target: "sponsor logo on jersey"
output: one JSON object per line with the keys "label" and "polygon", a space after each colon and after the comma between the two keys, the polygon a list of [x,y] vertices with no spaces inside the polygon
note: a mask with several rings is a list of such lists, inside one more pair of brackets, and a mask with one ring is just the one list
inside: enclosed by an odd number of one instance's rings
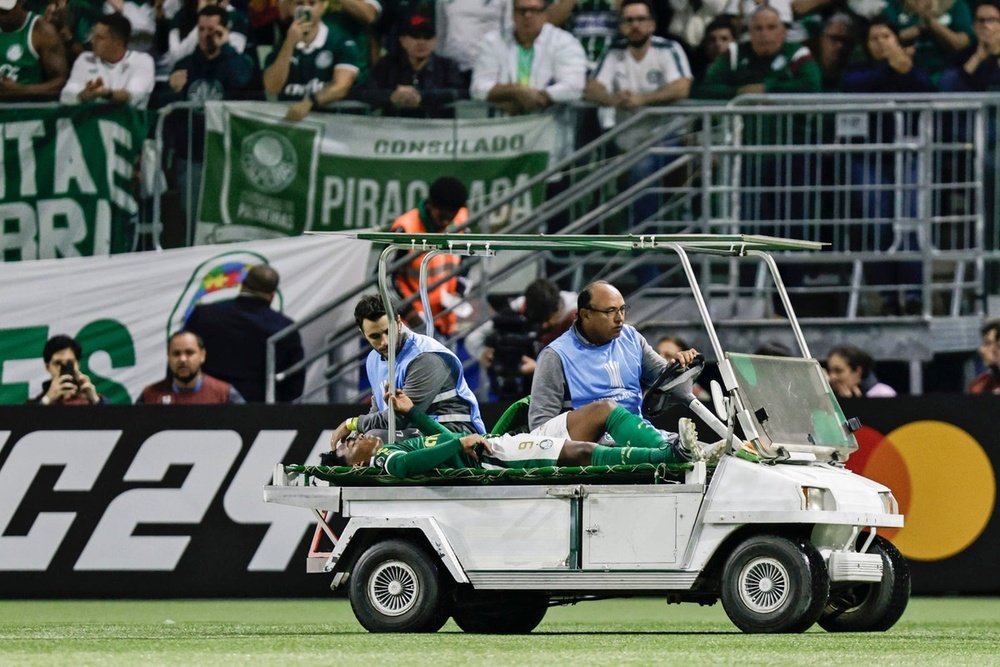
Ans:
{"label": "sponsor logo on jersey", "polygon": [[6,60],[11,61],[15,61],[21,58],[24,54],[23,47],[19,44],[13,44],[7,49],[6,56]]}

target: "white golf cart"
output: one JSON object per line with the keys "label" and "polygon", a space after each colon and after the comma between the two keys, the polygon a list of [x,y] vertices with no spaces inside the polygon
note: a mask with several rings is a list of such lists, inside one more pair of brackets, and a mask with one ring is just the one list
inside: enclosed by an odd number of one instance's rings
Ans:
{"label": "white golf cart", "polygon": [[[547,237],[531,236],[357,234],[360,238],[387,245],[380,260],[380,285],[390,318],[395,317],[386,290],[386,262],[401,249],[488,255],[504,249],[594,249],[659,252],[682,263],[719,366],[722,384],[713,386],[714,412],[688,393],[700,365],[660,380],[658,395],[688,406],[729,445],[716,466],[700,462],[668,468],[649,465],[491,472],[478,470],[437,471],[418,480],[393,480],[372,470],[277,465],[272,484],[264,488],[264,500],[312,509],[334,546],[331,553],[310,556],[307,568],[332,575],[332,588],[346,586],[356,617],[367,630],[435,632],[451,617],[466,632],[530,632],[542,620],[548,606],[616,596],[659,595],[672,602],[722,603],[732,622],[744,632],[802,632],[817,622],[828,631],[884,631],[898,620],[908,603],[910,584],[906,560],[877,530],[904,525],[891,490],[845,469],[842,464],[858,445],[818,363],[812,359],[769,250],[818,249],[818,244],[765,237],[704,235]],[[688,255],[700,253],[757,258],[769,267],[803,357],[783,358],[727,352],[722,350]],[[760,460],[742,458],[744,441],[752,443]],[[330,526],[334,519],[345,525],[338,536]],[[390,377],[394,377],[394,355],[389,354]]]}

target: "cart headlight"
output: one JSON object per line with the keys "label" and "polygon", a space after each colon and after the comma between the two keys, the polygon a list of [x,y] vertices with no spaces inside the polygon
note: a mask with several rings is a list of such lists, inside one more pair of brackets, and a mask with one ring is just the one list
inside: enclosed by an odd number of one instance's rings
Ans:
{"label": "cart headlight", "polygon": [[898,503],[891,492],[885,491],[887,492],[879,492],[878,495],[883,507],[884,512],[887,514],[898,514],[899,512]]}
{"label": "cart headlight", "polygon": [[801,488],[803,500],[802,506],[804,510],[809,511],[836,510],[836,504],[832,494],[829,490],[824,488],[803,486]]}

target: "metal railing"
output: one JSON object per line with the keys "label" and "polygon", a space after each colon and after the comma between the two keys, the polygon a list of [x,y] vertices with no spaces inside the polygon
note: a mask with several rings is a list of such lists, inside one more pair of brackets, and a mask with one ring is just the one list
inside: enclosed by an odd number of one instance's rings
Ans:
{"label": "metal railing", "polygon": [[[997,258],[999,228],[991,215],[998,192],[992,156],[997,154],[996,131],[1000,101],[987,96],[900,96],[890,102],[861,96],[797,96],[741,98],[726,106],[695,104],[646,109],[475,212],[464,227],[489,233],[676,233],[695,232],[769,234],[830,243],[830,250],[807,257],[779,253],[777,257],[799,315],[835,322],[892,322],[907,314],[926,323],[950,317],[968,318],[968,326],[948,332],[950,349],[969,345],[990,280],[986,270]],[[510,261],[470,259],[461,269],[476,278],[467,298],[480,307],[472,327],[488,317],[484,296],[516,275],[544,265],[545,274],[573,290],[598,277],[613,280],[629,293],[640,322],[651,329],[682,326],[687,310],[678,268],[650,266],[648,258],[595,252],[570,258],[539,252]],[[731,261],[700,257],[698,267],[714,316],[727,320],[766,320],[780,314],[780,305],[755,274],[748,274]],[[301,366],[327,357],[328,400],[351,401],[362,398],[355,381],[366,350],[344,353],[358,338],[352,321],[327,335],[327,344],[310,354]],[[547,197],[531,214],[514,221],[504,212],[538,186],[546,189]],[[329,304],[325,311],[344,305],[374,286],[374,279]],[[583,105],[563,111],[577,129],[591,109]],[[622,151],[619,140],[642,129],[642,140]],[[272,384],[297,368],[272,373]],[[304,327],[320,318],[319,312],[298,324]],[[275,335],[269,346],[290,334],[291,330]],[[658,313],[671,312],[669,323]]]}

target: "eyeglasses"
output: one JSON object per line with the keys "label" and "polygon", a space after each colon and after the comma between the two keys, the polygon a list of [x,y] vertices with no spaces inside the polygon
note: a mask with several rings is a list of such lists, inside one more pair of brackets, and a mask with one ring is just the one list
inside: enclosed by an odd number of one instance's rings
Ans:
{"label": "eyeglasses", "polygon": [[638,24],[647,22],[651,20],[651,17],[647,16],[641,17],[623,17],[619,19],[620,24],[625,25]]}
{"label": "eyeglasses", "polygon": [[974,19],[974,23],[979,24],[986,25],[1000,23],[1000,17],[977,17]]}
{"label": "eyeglasses", "polygon": [[619,308],[596,309],[588,307],[584,308],[591,311],[602,314],[608,317],[613,317],[619,314],[622,318],[626,317],[630,309],[629,305],[624,305]]}

